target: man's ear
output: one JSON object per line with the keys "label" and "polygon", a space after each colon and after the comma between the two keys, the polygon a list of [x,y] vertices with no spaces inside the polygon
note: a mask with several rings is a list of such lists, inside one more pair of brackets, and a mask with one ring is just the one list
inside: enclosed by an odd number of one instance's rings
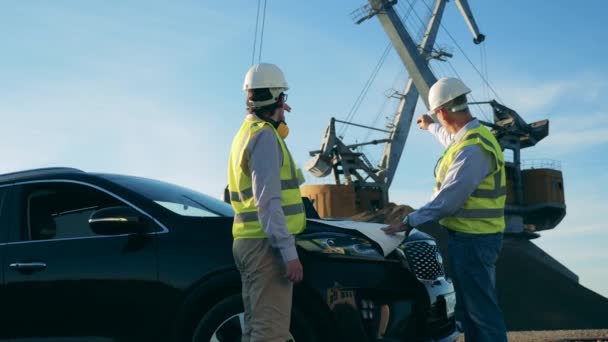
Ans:
{"label": "man's ear", "polygon": [[446,110],[444,108],[440,108],[438,111],[437,116],[443,120],[444,122],[447,121],[448,114]]}

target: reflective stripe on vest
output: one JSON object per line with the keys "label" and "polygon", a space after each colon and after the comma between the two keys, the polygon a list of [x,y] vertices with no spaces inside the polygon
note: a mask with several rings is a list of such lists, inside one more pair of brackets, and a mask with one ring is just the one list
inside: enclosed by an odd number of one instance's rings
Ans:
{"label": "reflective stripe on vest", "polygon": [[[253,191],[251,187],[246,189],[239,192],[230,192],[230,197],[231,201],[245,201],[253,197]],[[299,183],[298,179],[291,179],[287,180],[281,180],[281,189],[285,190],[288,189],[294,189],[299,188]]]}
{"label": "reflective stripe on vest", "polygon": [[455,217],[466,218],[478,218],[482,219],[499,217],[504,215],[504,209],[459,209],[454,215]]}
{"label": "reflective stripe on vest", "polygon": [[489,174],[473,192],[460,209],[450,216],[440,220],[440,223],[450,229],[467,233],[480,234],[502,232],[505,226],[504,217],[504,208],[506,200],[506,178],[504,167],[505,163],[501,148],[492,133],[481,125],[479,128],[469,130],[460,142],[450,145],[439,160],[435,169],[436,183],[436,191],[440,189],[445,176],[457,153],[468,146],[478,145],[493,156],[493,164]]}
{"label": "reflective stripe on vest", "polygon": [[[252,212],[248,212],[237,214],[235,215],[234,222],[237,223],[251,222],[258,221],[258,214],[257,210]],[[304,213],[304,209],[302,205],[298,204],[293,205],[288,205],[282,207],[284,215],[286,216]]]}
{"label": "reflective stripe on vest", "polygon": [[257,118],[247,118],[234,138],[232,145],[228,170],[228,178],[231,203],[235,213],[233,225],[233,235],[235,239],[248,238],[263,238],[267,237],[259,220],[258,212],[253,195],[251,175],[247,172],[246,160],[246,150],[250,140],[263,129],[271,129],[277,138],[283,157],[283,162],[280,172],[282,206],[286,221],[288,232],[292,234],[297,234],[304,230],[306,222],[305,213],[299,188],[298,172],[292,157],[284,142],[272,125]]}
{"label": "reflective stripe on vest", "polygon": [[472,197],[483,198],[488,198],[493,199],[501,197],[506,195],[506,186],[501,186],[501,180],[503,172],[501,168],[498,173],[497,171],[494,176],[494,189],[483,189],[477,188],[471,195]]}

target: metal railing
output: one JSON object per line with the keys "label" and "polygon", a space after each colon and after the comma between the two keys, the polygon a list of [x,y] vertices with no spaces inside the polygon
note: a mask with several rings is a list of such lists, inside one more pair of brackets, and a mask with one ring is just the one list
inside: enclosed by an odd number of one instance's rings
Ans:
{"label": "metal railing", "polygon": [[561,171],[562,169],[561,161],[557,160],[547,159],[534,159],[530,160],[521,160],[521,170],[536,169],[551,169]]}

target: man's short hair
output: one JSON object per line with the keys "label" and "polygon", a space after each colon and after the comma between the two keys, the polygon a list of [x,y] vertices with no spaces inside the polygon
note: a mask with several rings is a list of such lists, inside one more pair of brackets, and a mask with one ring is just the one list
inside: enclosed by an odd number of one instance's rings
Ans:
{"label": "man's short hair", "polygon": [[448,102],[442,106],[447,112],[468,112],[467,99],[467,98],[466,94],[459,96]]}

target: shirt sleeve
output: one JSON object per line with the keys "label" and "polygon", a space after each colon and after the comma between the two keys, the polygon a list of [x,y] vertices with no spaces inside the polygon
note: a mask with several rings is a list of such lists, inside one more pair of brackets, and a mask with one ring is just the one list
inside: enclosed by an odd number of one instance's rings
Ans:
{"label": "shirt sleeve", "polygon": [[437,123],[433,123],[428,126],[428,131],[433,134],[438,141],[445,147],[449,146],[451,142],[453,137],[452,136],[443,126]]}
{"label": "shirt sleeve", "polygon": [[439,190],[431,201],[412,213],[408,215],[409,224],[414,227],[418,226],[430,221],[437,221],[445,217],[451,216],[462,207],[465,202],[476,189],[479,185],[488,175],[491,169],[492,155],[477,145],[472,145],[464,148],[456,154],[454,161],[447,171],[445,178]]}
{"label": "shirt sleeve", "polygon": [[251,139],[247,148],[248,152],[248,165],[252,180],[252,188],[255,204],[258,209],[258,218],[272,246],[279,250],[285,263],[298,258],[294,237],[288,233],[285,216],[282,209],[281,190],[280,171],[283,161],[282,151],[275,133],[270,129],[262,129]]}

